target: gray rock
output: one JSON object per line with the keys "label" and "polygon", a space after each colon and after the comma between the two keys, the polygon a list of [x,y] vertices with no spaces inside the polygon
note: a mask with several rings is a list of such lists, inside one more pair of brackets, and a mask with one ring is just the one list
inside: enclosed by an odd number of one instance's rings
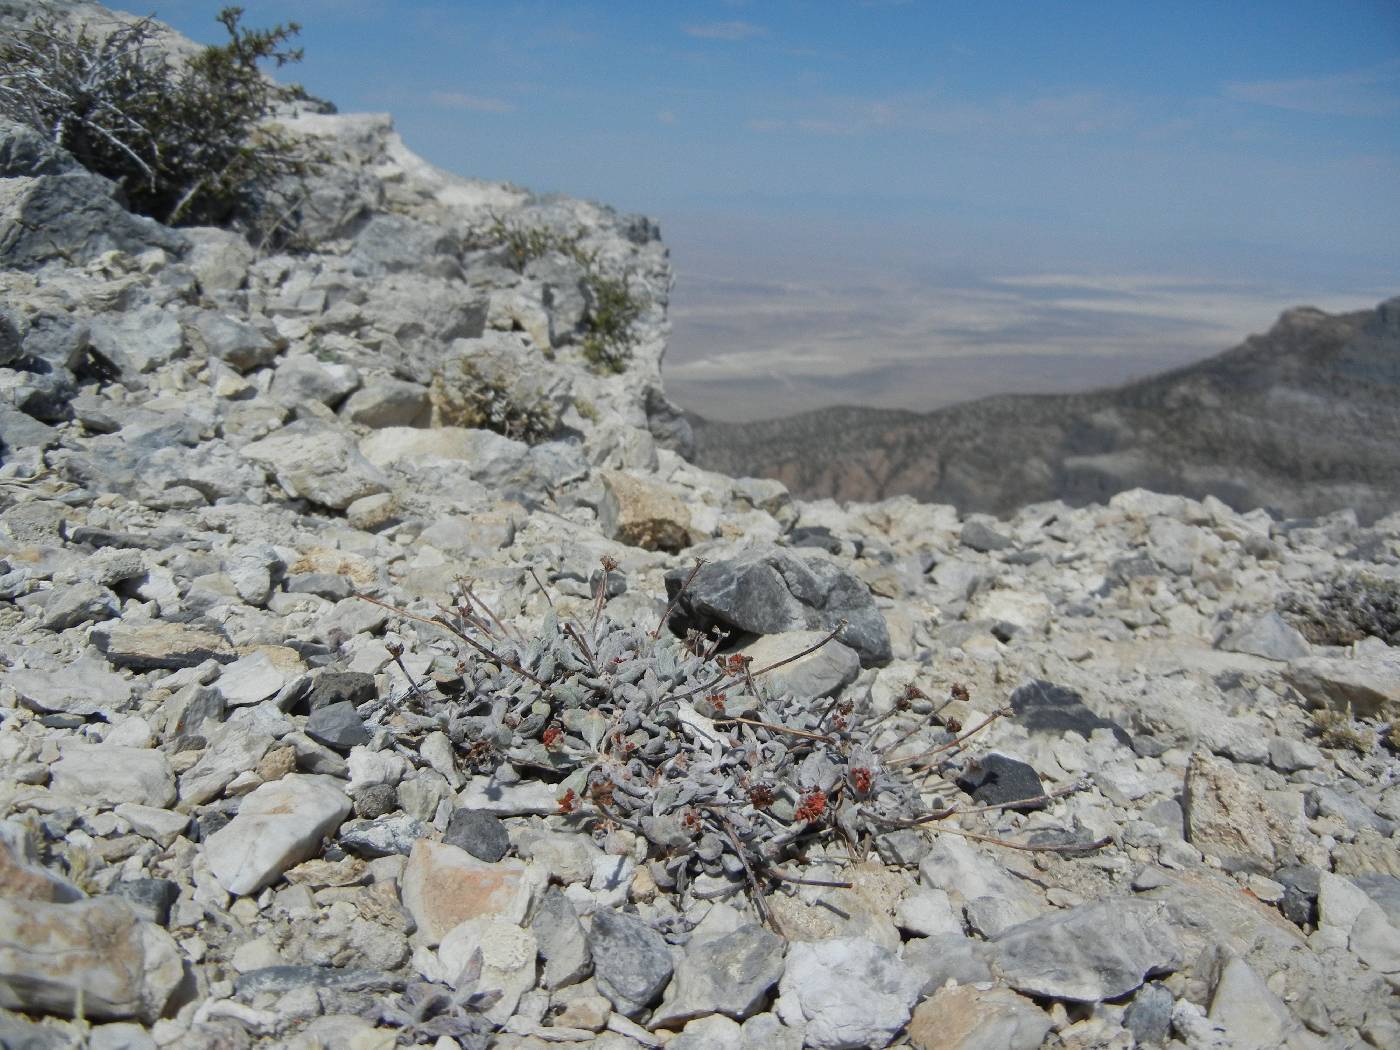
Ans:
{"label": "gray rock", "polygon": [[479,859],[493,863],[503,858],[510,847],[510,839],[505,827],[499,818],[492,814],[475,810],[459,809],[452,814],[443,836],[444,842],[457,846]]}
{"label": "gray rock", "polygon": [[397,791],[393,786],[386,784],[377,784],[363,789],[357,793],[354,799],[354,812],[357,817],[370,820],[390,814],[399,808]]}
{"label": "gray rock", "polygon": [[1292,831],[1259,790],[1227,762],[1197,752],[1190,760],[1185,783],[1185,808],[1187,840],[1203,852],[1216,856],[1231,870],[1249,870],[1266,873],[1293,858]]}
{"label": "gray rock", "polygon": [[1289,661],[1309,656],[1311,647],[1299,631],[1288,623],[1275,611],[1228,627],[1216,641],[1216,647],[1226,651],[1244,653],[1278,661]]}
{"label": "gray rock", "polygon": [[1295,1046],[1291,1037],[1305,1036],[1301,1023],[1292,1017],[1286,1006],[1267,986],[1262,978],[1242,959],[1232,957],[1224,966],[1212,997],[1208,1016],[1217,1026],[1224,1029],[1227,1045],[1240,1050],[1269,1050],[1281,1046]]}
{"label": "gray rock", "polygon": [[20,605],[26,608],[33,599],[46,598],[41,604],[35,603],[40,611],[40,625],[43,629],[58,632],[87,623],[109,620],[119,615],[119,601],[107,588],[90,582],[80,581],[73,584],[58,586],[50,591],[40,592],[20,600]]}
{"label": "gray rock", "polygon": [[423,823],[405,814],[392,814],[344,827],[338,839],[340,846],[348,852],[362,857],[379,857],[410,854],[416,841],[426,835],[430,828]]}
{"label": "gray rock", "polygon": [[428,425],[431,410],[428,389],[418,384],[383,376],[372,376],[365,379],[362,387],[351,394],[340,408],[340,415],[351,422],[374,428],[399,427],[423,427]]}
{"label": "gray rock", "polygon": [[168,926],[172,908],[180,894],[180,885],[170,879],[141,878],[119,881],[113,884],[110,893],[125,900],[143,920],[162,926]]}
{"label": "gray rock", "polygon": [[908,969],[920,979],[921,994],[930,994],[951,980],[961,984],[973,984],[989,982],[994,979],[989,965],[990,947],[985,943],[957,933],[910,939],[904,946],[903,959]]}
{"label": "gray rock", "polygon": [[318,402],[332,408],[339,404],[359,386],[359,378],[354,368],[345,364],[326,363],[309,354],[288,354],[276,367],[269,392],[272,398],[294,407],[311,402]]}
{"label": "gray rock", "polygon": [[1371,828],[1388,838],[1395,830],[1397,824],[1378,815],[1366,804],[1353,796],[1325,786],[1316,786],[1309,789],[1304,799],[1305,812],[1311,819],[1321,816],[1335,818],[1351,828]]}
{"label": "gray rock", "polygon": [[676,969],[663,1001],[654,1012],[650,1022],[653,1027],[674,1027],[694,1018],[716,1013],[742,1020],[757,1012],[782,975],[785,944],[781,938],[759,926],[750,924],[719,937],[690,947]]}
{"label": "gray rock", "polygon": [[62,756],[52,767],[51,785],[55,790],[78,797],[86,803],[96,802],[108,806],[130,803],[162,808],[174,802],[176,795],[175,779],[167,756],[162,752],[148,749],[104,744],[71,744],[63,749]]}
{"label": "gray rock", "polygon": [[167,309],[153,304],[110,315],[94,317],[88,326],[93,347],[129,374],[147,374],[183,356],[186,350],[185,333],[176,316]]}
{"label": "gray rock", "polygon": [[155,246],[178,256],[185,243],[179,232],[129,212],[115,200],[116,186],[107,179],[84,172],[69,172],[64,174],[9,178],[0,185],[0,261],[6,269],[31,270],[57,259],[71,266],[82,266],[113,249],[135,255]]}
{"label": "gray rock", "polygon": [[99,1020],[137,1018],[149,1024],[159,1018],[183,977],[182,956],[170,935],[152,923],[140,921],[128,902],[110,896],[61,904],[0,899],[0,1007],[34,1013],[79,1016]]}
{"label": "gray rock", "polygon": [[362,456],[349,436],[337,429],[313,419],[302,419],[240,449],[241,455],[267,469],[288,495],[337,510],[343,510],[357,499],[388,490],[389,484],[381,471]]}
{"label": "gray rock", "polygon": [[592,972],[592,957],[587,936],[573,905],[560,889],[552,887],[543,894],[535,911],[531,926],[537,938],[540,956],[544,961],[541,986],[552,991],[581,981]]}
{"label": "gray rock", "polygon": [[87,716],[102,711],[121,710],[131,698],[131,681],[109,671],[104,661],[88,653],[75,662],[57,670],[12,669],[7,672],[6,681],[16,692],[24,706],[40,712],[56,712]]}
{"label": "gray rock", "polygon": [[192,245],[184,260],[201,288],[206,294],[236,291],[245,285],[250,264],[254,261],[255,251],[245,238],[232,231],[211,227],[190,227],[183,231]]}
{"label": "gray rock", "polygon": [[324,837],[334,832],[351,810],[351,803],[335,780],[323,776],[292,774],[257,788],[244,799],[234,820],[207,839],[203,846],[211,871],[226,891],[238,895],[248,895],[276,880],[286,869],[316,854]]}
{"label": "gray rock", "polygon": [[962,529],[958,538],[961,544],[975,551],[986,553],[1005,549],[1013,545],[1011,539],[979,521],[968,521]]}
{"label": "gray rock", "polygon": [[1286,773],[1315,768],[1325,760],[1320,749],[1304,741],[1294,740],[1282,737],[1276,737],[1269,741],[1269,763],[1274,769]]}
{"label": "gray rock", "polygon": [[234,316],[212,311],[205,311],[194,320],[193,332],[209,356],[222,361],[240,371],[247,371],[271,363],[282,348],[283,341],[275,337],[271,337],[258,326]]}
{"label": "gray rock", "polygon": [[342,752],[347,752],[353,747],[369,744],[371,735],[353,706],[345,701],[319,707],[313,711],[307,722],[305,732],[314,740]]}
{"label": "gray rock", "polygon": [[1087,1002],[1116,998],[1140,986],[1146,977],[1173,972],[1183,963],[1182,949],[1170,925],[1166,909],[1159,904],[1131,899],[1112,899],[1088,904],[1038,918],[1011,928],[991,942],[992,969],[1006,984],[1028,995]]}
{"label": "gray rock", "polygon": [[56,144],[47,136],[23,124],[4,119],[0,121],[0,178],[33,177],[44,175],[56,175],[82,170],[81,165],[69,152]]}
{"label": "gray rock", "polygon": [[915,1010],[909,1026],[909,1042],[919,1050],[1035,1050],[1050,1032],[1051,1018],[1032,1001],[1004,988],[986,988],[954,986],[940,989]]}
{"label": "gray rock", "polygon": [[828,630],[844,619],[848,623],[838,639],[858,653],[862,667],[881,666],[892,659],[888,629],[865,584],[821,555],[802,556],[781,548],[763,547],[744,550],[731,559],[707,562],[681,594],[681,588],[691,570],[679,569],[666,573],[667,598],[677,600],[671,624],[673,630],[722,628],[756,634],[772,634],[795,630]]}
{"label": "gray rock", "polygon": [[274,664],[266,652],[258,651],[239,658],[221,669],[215,686],[228,706],[235,707],[256,704],[276,696],[287,684],[287,674]]}
{"label": "gray rock", "polygon": [[254,769],[273,744],[273,738],[269,735],[252,731],[245,724],[227,723],[220,728],[211,744],[192,767],[180,776],[178,797],[186,810],[201,805],[220,796],[225,788],[240,774]]}
{"label": "gray rock", "polygon": [[777,1013],[787,1026],[806,1025],[805,1045],[820,1050],[843,1050],[886,1045],[909,1020],[923,982],[890,951],[862,938],[836,938],[827,940],[791,943],[779,987]]}
{"label": "gray rock", "polygon": [[1400,651],[1383,645],[1363,649],[1359,644],[1355,654],[1349,658],[1311,657],[1291,663],[1285,673],[1286,680],[1311,703],[1343,711],[1350,710],[1358,717],[1388,721],[1400,718]]}
{"label": "gray rock", "polygon": [[600,991],[619,1012],[633,1018],[657,1001],[672,976],[674,965],[669,949],[660,934],[638,918],[607,910],[594,913],[589,930],[589,946],[594,962],[596,980]]}
{"label": "gray rock", "polygon": [[313,712],[320,708],[334,703],[347,702],[357,707],[378,697],[378,691],[373,675],[360,672],[328,672],[320,673],[313,683],[305,699],[306,707]]}
{"label": "gray rock", "polygon": [[1139,1044],[1164,1044],[1169,1036],[1174,998],[1169,989],[1160,982],[1152,981],[1144,985],[1135,995],[1124,1013],[1123,1026],[1131,1032]]}

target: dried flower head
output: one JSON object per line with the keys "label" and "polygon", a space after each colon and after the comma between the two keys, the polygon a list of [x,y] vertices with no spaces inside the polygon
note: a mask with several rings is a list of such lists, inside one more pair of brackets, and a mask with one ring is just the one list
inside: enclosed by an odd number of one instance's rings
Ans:
{"label": "dried flower head", "polygon": [[751,787],[748,792],[748,799],[753,808],[759,810],[769,808],[775,800],[775,795],[773,790],[769,785],[758,784]]}
{"label": "dried flower head", "polygon": [[794,819],[798,821],[813,821],[821,818],[825,811],[827,802],[826,793],[818,789],[814,789],[803,797],[794,814]]}
{"label": "dried flower head", "polygon": [[558,812],[561,814],[568,814],[574,812],[578,806],[578,802],[577,797],[573,789],[567,789],[563,796],[558,799]]}
{"label": "dried flower head", "polygon": [[852,785],[859,794],[866,794],[870,792],[873,780],[873,775],[870,769],[865,767],[857,767],[852,769],[851,776]]}
{"label": "dried flower head", "polygon": [[965,703],[970,701],[970,695],[969,691],[965,685],[961,683],[954,683],[950,689],[950,695],[952,699]]}

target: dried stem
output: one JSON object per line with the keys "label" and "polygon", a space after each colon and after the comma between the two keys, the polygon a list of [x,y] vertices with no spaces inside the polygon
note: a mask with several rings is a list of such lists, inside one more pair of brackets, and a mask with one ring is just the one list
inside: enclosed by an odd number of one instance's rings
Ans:
{"label": "dried stem", "polygon": [[528,571],[536,583],[550,608],[553,612],[555,608],[553,601],[546,587],[533,566],[530,566]]}
{"label": "dried stem", "polygon": [[758,677],[809,655],[819,650],[835,638],[849,623],[845,620],[841,620],[827,635],[811,646],[799,652],[752,672],[753,677]]}
{"label": "dried stem", "polygon": [[804,738],[830,743],[834,743],[834,738],[827,735],[782,726],[762,721],[740,717],[728,717],[726,718],[713,720],[716,725],[736,723],[759,727]]}
{"label": "dried stem", "polygon": [[705,563],[703,559],[697,559],[693,568],[682,583],[675,596],[671,599],[662,615],[657,627],[651,633],[653,639],[659,638],[668,621],[673,610],[689,586]]}
{"label": "dried stem", "polygon": [[1012,713],[1010,708],[1000,708],[994,711],[975,727],[965,733],[930,750],[917,755],[887,762],[887,767],[891,769],[916,765],[936,755],[954,748],[960,748],[966,741],[999,718]]}

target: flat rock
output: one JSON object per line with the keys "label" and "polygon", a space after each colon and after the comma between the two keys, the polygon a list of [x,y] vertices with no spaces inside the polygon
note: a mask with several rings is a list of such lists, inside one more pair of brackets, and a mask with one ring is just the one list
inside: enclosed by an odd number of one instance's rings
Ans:
{"label": "flat rock", "polygon": [[351,810],[351,803],[334,778],[308,774],[292,774],[257,788],[244,799],[235,818],[203,843],[211,872],[228,893],[248,895],[275,881],[288,868],[317,854],[323,837],[334,832]]}
{"label": "flat rock", "polygon": [[151,1024],[160,1016],[183,977],[183,959],[171,936],[154,924],[140,921],[128,903],[113,896],[63,903],[0,899],[0,1007],[34,1013],[107,1020],[135,1018]]}
{"label": "flat rock", "polygon": [[1034,1050],[1039,1047],[1051,1028],[1051,1018],[1032,1001],[1008,989],[995,987],[986,989],[965,985],[955,985],[940,989],[915,1009],[909,1025],[909,1041],[919,1050]]}
{"label": "flat rock", "polygon": [[599,990],[619,1012],[634,1017],[656,1002],[672,977],[674,963],[669,949],[661,935],[640,919],[613,910],[602,910],[593,915],[589,930],[589,943],[594,962],[595,977]]}
{"label": "flat rock", "polygon": [[259,651],[240,657],[222,668],[215,685],[229,707],[234,707],[254,704],[275,697],[287,683],[289,676],[286,670],[276,665],[266,652]]}
{"label": "flat rock", "polygon": [[1383,645],[1369,646],[1352,657],[1312,657],[1292,662],[1285,673],[1285,679],[1309,701],[1341,711],[1350,709],[1356,716],[1389,721],[1400,718],[1400,651]]}
{"label": "flat rock", "polygon": [[1300,632],[1276,612],[1271,612],[1230,626],[1215,643],[1216,648],[1232,652],[1245,653],[1271,660],[1285,662],[1303,658],[1311,654],[1312,648]]}
{"label": "flat rock", "polygon": [[846,1050],[885,1045],[908,1023],[923,982],[893,952],[859,937],[790,944],[779,988],[777,1013],[787,1026],[806,1025],[806,1046],[821,1050]]}
{"label": "flat rock", "polygon": [[36,862],[34,854],[34,838],[22,825],[11,821],[0,822],[0,898],[57,903],[78,900],[86,895],[77,886]]}
{"label": "flat rock", "polygon": [[344,701],[317,707],[311,714],[307,722],[305,732],[312,739],[341,752],[349,752],[352,748],[369,744],[371,736],[363,721],[352,704]]}
{"label": "flat rock", "polygon": [[990,753],[974,761],[957,778],[956,783],[980,805],[1008,805],[1012,809],[1028,810],[1045,809],[1046,802],[1028,803],[1022,800],[1038,798],[1044,794],[1044,787],[1034,768],[1025,762],[995,753]]}
{"label": "flat rock", "polygon": [[414,844],[401,881],[402,902],[415,919],[420,933],[428,944],[437,944],[459,923],[482,916],[499,916],[516,924],[524,920],[533,894],[534,884],[526,864],[516,860],[505,860],[492,864],[482,862],[458,847],[420,838]]}
{"label": "flat rock", "polygon": [[[833,638],[816,651],[777,668],[763,676],[763,682],[774,695],[790,694],[797,697],[814,699],[833,695],[853,681],[860,674],[860,657],[854,650]],[[829,632],[811,631],[794,631],[764,636],[741,650],[743,654],[752,658],[755,671],[786,660],[818,644]]]}
{"label": "flat rock", "polygon": [[183,808],[188,810],[218,797],[238,775],[254,770],[260,761],[274,743],[272,736],[254,731],[244,724],[226,722],[195,764],[180,777],[179,798]]}
{"label": "flat rock", "polygon": [[63,713],[87,716],[102,711],[120,710],[130,698],[133,689],[129,680],[109,670],[104,660],[94,655],[85,655],[76,661],[57,670],[13,669],[6,673],[6,683],[15,689],[20,701],[31,710],[48,713]]}
{"label": "flat rock", "polygon": [[104,744],[71,744],[63,749],[62,756],[52,767],[51,784],[54,789],[93,802],[109,806],[127,803],[164,808],[175,800],[176,790],[174,774],[166,754],[156,750]]}
{"label": "flat rock", "polygon": [[785,945],[783,939],[757,925],[748,924],[729,933],[690,947],[676,969],[663,1001],[654,1012],[650,1022],[651,1026],[672,1028],[691,1019],[719,1012],[741,1021],[759,1011],[770,990],[782,976]]}
{"label": "flat rock", "polygon": [[119,624],[94,628],[90,638],[110,663],[139,670],[195,667],[209,659],[232,663],[237,655],[227,639],[217,633],[185,624],[162,622],[136,625]]}
{"label": "flat rock", "polygon": [[1140,986],[1146,977],[1172,972],[1183,964],[1182,950],[1161,904],[1122,898],[1095,902],[1055,913],[1014,926],[991,941],[992,971],[1017,991],[1034,996],[1087,1002],[1116,998]]}
{"label": "flat rock", "polygon": [[482,966],[478,987],[502,992],[499,1000],[484,1010],[485,1016],[495,1024],[503,1024],[515,1012],[521,996],[535,986],[538,945],[535,934],[500,916],[485,915],[459,923],[444,938],[438,950],[439,960],[445,973],[455,981],[476,951],[482,953]]}

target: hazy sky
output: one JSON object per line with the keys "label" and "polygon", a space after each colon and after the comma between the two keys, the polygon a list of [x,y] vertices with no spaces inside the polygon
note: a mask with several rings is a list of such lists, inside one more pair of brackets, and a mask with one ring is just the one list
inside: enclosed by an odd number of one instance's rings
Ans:
{"label": "hazy sky", "polygon": [[[365,0],[245,0],[248,25],[299,20],[307,58],[292,75],[345,110],[391,111],[408,145],[437,164],[460,173],[601,200],[658,218],[677,270],[667,387],[684,405],[721,418],[755,417],[840,401],[923,408],[1000,390],[1080,389],[1171,366],[1230,346],[1292,304],[1355,309],[1400,292],[1400,2],[1359,2],[894,2],[378,3]],[[156,14],[198,40],[217,40],[217,1],[156,2]]]}

